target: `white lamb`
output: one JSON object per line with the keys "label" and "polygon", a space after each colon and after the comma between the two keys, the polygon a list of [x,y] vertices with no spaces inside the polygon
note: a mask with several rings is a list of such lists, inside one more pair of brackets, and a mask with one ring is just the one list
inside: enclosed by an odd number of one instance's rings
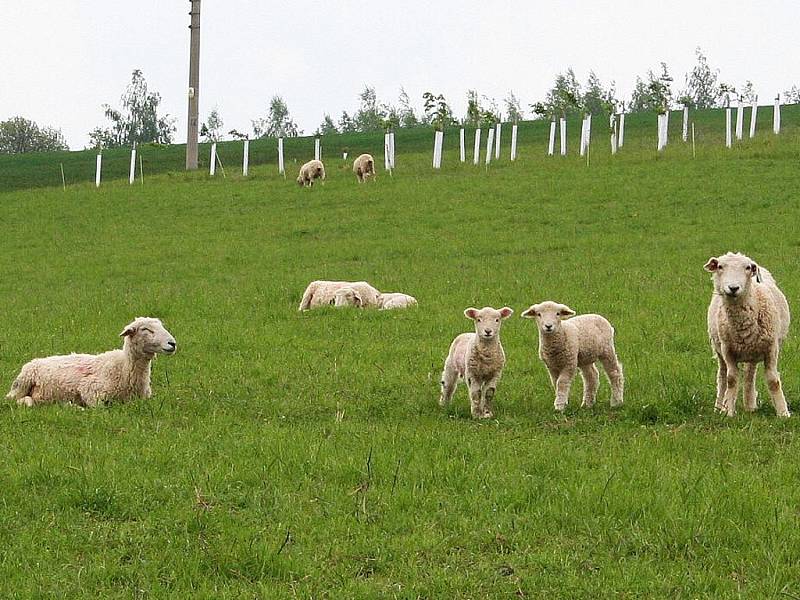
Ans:
{"label": "white lamb", "polygon": [[399,309],[417,305],[417,300],[412,296],[402,293],[381,293],[378,300],[378,305],[381,310]]}
{"label": "white lamb", "polygon": [[354,282],[340,281],[329,281],[317,280],[310,283],[307,287],[303,295],[299,308],[300,311],[303,311],[327,305],[335,305],[337,291],[344,288],[351,288],[358,293],[361,299],[362,308],[371,307],[378,307],[379,290],[378,290],[365,281]]}
{"label": "white lamb", "polygon": [[790,417],[777,367],[782,344],[787,335],[790,322],[790,313],[787,301],[770,272],[742,254],[728,253],[722,256],[710,258],[703,268],[713,274],[714,291],[708,310],[708,332],[712,347],[718,361],[716,409],[734,415],[738,391],[739,363],[746,363],[745,373],[744,405],[747,412],[757,409],[757,395],[755,381],[758,363],[763,362],[765,366],[765,377],[773,404],[779,417]]}
{"label": "white lamb", "polygon": [[353,166],[353,170],[360,184],[371,177],[375,177],[375,161],[371,154],[360,154],[354,161]]}
{"label": "white lamb", "polygon": [[617,357],[614,342],[614,329],[604,317],[594,314],[583,315],[572,318],[576,313],[566,305],[550,301],[546,301],[532,306],[522,313],[521,317],[535,319],[539,330],[539,357],[546,364],[555,392],[554,408],[563,412],[568,402],[570,386],[579,368],[584,384],[582,407],[589,407],[594,404],[599,383],[599,373],[595,363],[601,361],[612,388],[611,407],[623,404],[623,377],[622,366]]}
{"label": "white lamb", "polygon": [[351,287],[344,287],[337,290],[334,295],[334,306],[339,307],[353,306],[357,308],[363,308],[364,305],[363,300],[359,292],[355,289]]}
{"label": "white lamb", "polygon": [[475,333],[466,333],[458,335],[451,344],[441,377],[441,393],[439,404],[445,408],[450,402],[459,380],[464,380],[468,385],[472,418],[493,418],[493,400],[505,363],[505,355],[500,339],[500,330],[503,321],[514,313],[508,306],[498,310],[490,307],[480,309],[468,308],[463,312],[466,317],[473,320],[475,325]]}
{"label": "white lamb", "polygon": [[134,397],[151,397],[150,381],[151,363],[157,353],[172,354],[176,351],[176,340],[164,327],[160,320],[155,318],[139,317],[124,328],[120,335],[124,338],[123,348],[96,355],[84,354],[74,354],[34,359],[23,366],[6,398],[25,406],[61,402],[69,402],[82,406],[91,407],[113,400],[124,400]]}
{"label": "white lamb", "polygon": [[318,160],[311,160],[301,166],[297,180],[298,185],[305,187],[312,187],[316,180],[325,180],[325,169],[323,163]]}

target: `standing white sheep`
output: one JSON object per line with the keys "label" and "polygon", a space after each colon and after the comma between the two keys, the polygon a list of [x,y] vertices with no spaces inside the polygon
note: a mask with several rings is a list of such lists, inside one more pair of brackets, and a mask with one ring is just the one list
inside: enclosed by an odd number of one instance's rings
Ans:
{"label": "standing white sheep", "polygon": [[375,177],[375,161],[371,154],[361,154],[354,161],[353,166],[353,170],[360,184],[371,177]]}
{"label": "standing white sheep", "polygon": [[324,181],[325,179],[325,169],[322,162],[318,160],[311,160],[301,166],[297,180],[298,185],[305,187],[312,187],[317,179]]}
{"label": "standing white sheep", "polygon": [[757,409],[757,394],[755,384],[757,364],[763,361],[768,389],[777,414],[781,417],[790,417],[777,367],[782,344],[787,335],[790,322],[790,313],[787,301],[770,272],[742,254],[730,252],[722,256],[710,258],[704,267],[706,271],[711,272],[714,290],[707,314],[709,339],[718,362],[716,409],[734,415],[738,391],[739,363],[746,363],[745,373],[744,405],[747,412]]}
{"label": "standing white sheep", "polygon": [[123,348],[96,355],[84,354],[74,354],[34,359],[23,366],[6,398],[25,406],[61,402],[69,402],[90,408],[113,399],[124,400],[133,397],[151,397],[150,378],[151,362],[157,353],[172,354],[176,351],[176,340],[164,327],[160,320],[155,318],[139,317],[123,329],[120,334],[124,339]]}
{"label": "standing white sheep", "polygon": [[500,329],[503,321],[514,313],[508,306],[498,310],[490,307],[479,309],[469,308],[464,311],[465,316],[474,321],[475,333],[464,333],[457,336],[451,344],[441,377],[441,393],[439,405],[445,408],[450,402],[459,380],[465,380],[469,391],[472,418],[493,418],[493,400],[505,363],[505,355],[500,339]]}
{"label": "standing white sheep", "polygon": [[594,363],[600,360],[609,379],[612,390],[611,407],[623,404],[623,388],[624,384],[622,366],[617,357],[614,342],[614,329],[604,317],[594,314],[583,315],[572,318],[576,313],[566,305],[550,301],[546,301],[532,306],[522,313],[521,317],[535,319],[539,330],[539,357],[546,364],[555,392],[554,408],[558,411],[563,411],[568,403],[570,386],[579,368],[584,384],[582,407],[589,407],[594,404],[599,383],[599,372]]}
{"label": "standing white sheep", "polygon": [[298,310],[303,311],[327,305],[336,305],[336,293],[343,288],[350,288],[356,292],[360,296],[362,308],[378,306],[379,291],[368,283],[364,281],[357,282],[316,280],[309,283],[304,293]]}

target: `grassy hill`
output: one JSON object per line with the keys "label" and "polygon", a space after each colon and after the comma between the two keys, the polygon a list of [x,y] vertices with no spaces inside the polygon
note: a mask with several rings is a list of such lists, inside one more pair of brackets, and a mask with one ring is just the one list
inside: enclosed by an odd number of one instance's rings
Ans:
{"label": "grassy hill", "polygon": [[[613,159],[596,122],[591,159],[546,157],[546,123],[523,124],[519,161],[507,162],[508,132],[504,132],[504,158],[487,169],[458,164],[450,131],[441,172],[430,169],[431,131],[398,132],[396,173],[360,187],[345,163],[329,159],[327,184],[307,191],[278,176],[266,141],[254,144],[253,177],[235,175],[237,144],[221,146],[228,178],[173,171],[183,161],[181,147],[145,148],[145,185],[127,185],[127,152],[106,154],[110,180],[94,190],[92,153],[2,158],[0,205],[4,234],[0,243],[0,382],[9,386],[22,363],[38,355],[116,348],[123,325],[138,315],[159,316],[178,341],[178,354],[154,362],[152,398],[89,411],[57,405],[26,410],[0,403],[0,597],[399,598],[798,597],[800,417],[777,420],[760,377],[761,410],[729,419],[713,414],[715,371],[704,320],[712,285],[702,267],[708,257],[736,249],[747,253],[773,272],[794,308],[800,295],[798,224],[800,220],[800,112],[784,112],[785,133],[775,138],[764,126],[755,140],[722,148],[724,118],[718,111],[697,115],[697,159],[679,139],[679,118],[673,114],[671,144],[656,157],[654,116],[629,118],[625,148]],[[610,410],[608,382],[602,380],[596,408],[579,409],[581,382],[576,380],[566,414],[554,415],[549,377],[536,355],[535,325],[517,317],[524,308],[545,298],[564,302],[580,313],[600,312],[613,322],[627,381],[625,406]],[[496,395],[496,420],[472,422],[463,386],[447,412],[437,406],[439,372],[453,336],[470,329],[464,307],[510,305],[517,312],[501,330],[508,363]],[[306,283],[315,278],[367,279],[382,290],[411,292],[421,305],[409,311],[295,310]],[[790,407],[800,411],[800,344],[792,333],[780,364]],[[380,157],[381,136],[344,137],[326,141],[325,152],[373,150]],[[41,169],[62,158],[73,178],[66,192]],[[300,139],[287,146],[290,160],[308,157],[314,142]]]}

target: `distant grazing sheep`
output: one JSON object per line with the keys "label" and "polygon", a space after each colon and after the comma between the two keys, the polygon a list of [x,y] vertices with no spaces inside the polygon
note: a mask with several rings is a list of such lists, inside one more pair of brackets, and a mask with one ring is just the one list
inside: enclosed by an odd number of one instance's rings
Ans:
{"label": "distant grazing sheep", "polygon": [[446,407],[450,402],[459,380],[465,380],[469,390],[472,418],[493,418],[493,400],[505,363],[505,355],[500,339],[500,329],[503,321],[513,314],[513,310],[507,307],[497,310],[489,306],[482,309],[469,308],[464,311],[465,316],[474,321],[475,333],[465,333],[457,336],[451,344],[441,377],[441,394],[439,402],[442,407]]}
{"label": "distant grazing sheep", "polygon": [[350,288],[359,294],[361,302],[363,308],[378,306],[379,291],[368,283],[363,281],[358,282],[336,281],[327,281],[317,280],[310,283],[307,287],[304,293],[298,310],[303,311],[327,305],[335,305],[337,291],[344,288]]}
{"label": "distant grazing sheep", "polygon": [[318,160],[311,160],[301,166],[297,180],[298,184],[303,187],[312,187],[316,180],[325,180],[325,169],[323,163]]}
{"label": "distant grazing sheep", "polygon": [[599,373],[595,363],[600,360],[609,379],[612,390],[611,407],[623,404],[623,388],[624,384],[622,368],[615,351],[613,326],[603,317],[592,313],[571,318],[576,313],[566,305],[547,301],[532,306],[522,313],[521,317],[535,319],[539,330],[539,357],[547,366],[555,393],[554,408],[563,412],[568,402],[570,387],[577,370],[580,369],[584,385],[582,406],[589,407],[594,404],[599,383]]}
{"label": "distant grazing sheep", "polygon": [[417,305],[417,300],[412,296],[402,293],[381,293],[378,300],[378,305],[381,310],[399,309]]}
{"label": "distant grazing sheep", "polygon": [[123,348],[96,355],[84,354],[74,354],[34,359],[23,366],[6,398],[25,406],[61,402],[70,402],[81,406],[92,407],[107,401],[151,396],[150,377],[152,360],[157,353],[172,354],[176,351],[176,340],[164,327],[160,320],[155,318],[139,317],[124,328],[120,336],[124,337]]}
{"label": "distant grazing sheep", "polygon": [[360,154],[354,161],[353,166],[353,170],[357,178],[360,183],[366,181],[367,179],[376,175],[375,170],[375,161],[371,154]]}
{"label": "distant grazing sheep", "polygon": [[754,411],[758,407],[755,380],[758,362],[765,364],[765,376],[772,401],[778,417],[790,417],[777,367],[782,344],[787,335],[790,322],[790,313],[787,301],[770,272],[742,254],[730,252],[722,256],[710,258],[704,267],[706,271],[711,272],[714,290],[707,314],[709,336],[714,353],[718,361],[716,409],[734,415],[738,391],[739,363],[746,363],[745,373],[744,405],[746,411]]}

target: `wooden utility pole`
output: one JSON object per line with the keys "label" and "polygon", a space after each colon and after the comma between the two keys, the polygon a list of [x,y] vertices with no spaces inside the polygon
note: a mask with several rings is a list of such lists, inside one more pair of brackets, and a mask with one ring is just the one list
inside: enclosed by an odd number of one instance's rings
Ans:
{"label": "wooden utility pole", "polygon": [[188,101],[188,121],[186,155],[186,170],[194,170],[198,168],[198,139],[199,75],[200,41],[200,16],[201,0],[190,0],[191,5],[190,18],[190,55]]}

